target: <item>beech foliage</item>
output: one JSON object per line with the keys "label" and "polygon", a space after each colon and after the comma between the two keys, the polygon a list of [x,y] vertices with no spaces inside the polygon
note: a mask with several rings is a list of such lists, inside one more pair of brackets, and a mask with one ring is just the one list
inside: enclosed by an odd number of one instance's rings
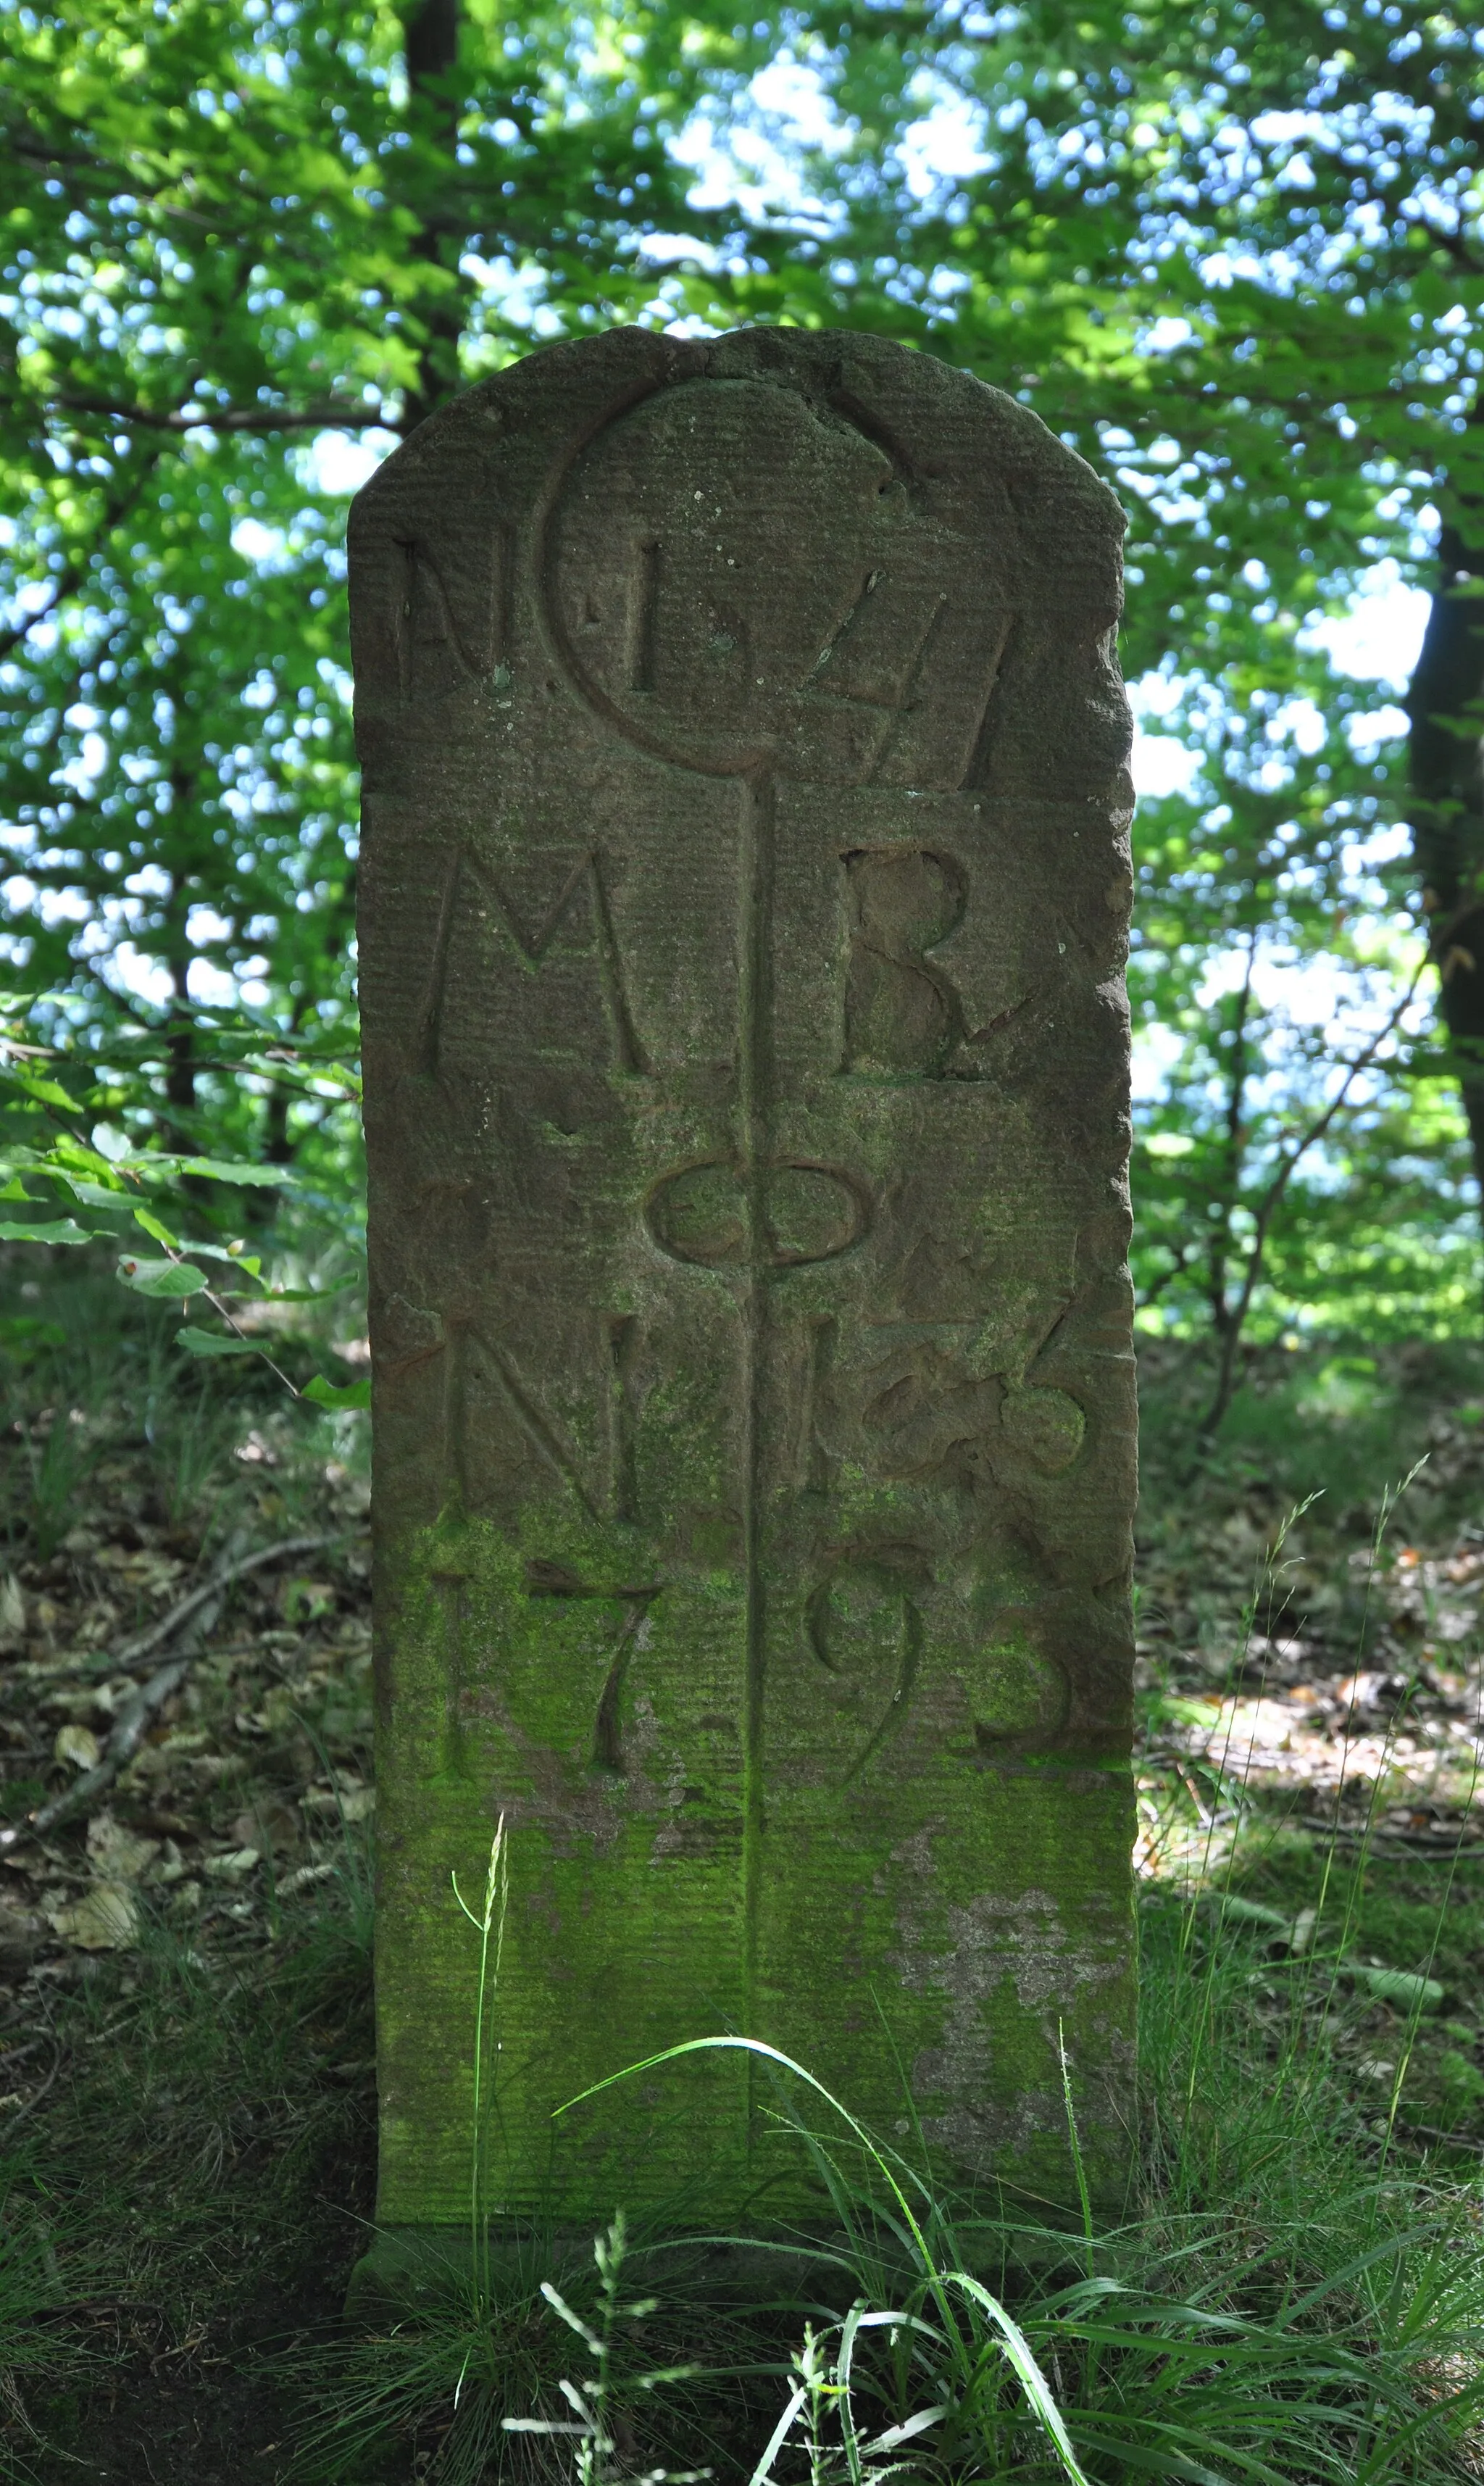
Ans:
{"label": "beech foliage", "polygon": [[[411,10],[301,0],[95,0],[0,9],[0,770],[14,1038],[8,1104],[12,1180],[76,1219],[76,1179],[119,1187],[100,1166],[157,1155],[203,1232],[296,1196],[353,1217],[355,771],[350,733],[343,542],[347,494],[374,459],[453,392],[540,344],[625,320],[717,329],[761,319],[887,332],[1014,392],[1109,478],[1130,512],[1124,667],[1189,758],[1185,780],[1142,802],[1137,833],[1138,1268],[1146,1322],[1234,1347],[1244,1330],[1442,1331],[1475,1325],[1480,1265],[1464,1091],[1484,1142],[1484,436],[1478,403],[1484,285],[1484,34],[1472,10],[1342,0],[898,5],[586,7],[429,0]],[[1326,633],[1375,573],[1434,595],[1410,753],[1398,690],[1339,671]],[[252,1193],[179,1171],[199,1159],[258,1169]]]}

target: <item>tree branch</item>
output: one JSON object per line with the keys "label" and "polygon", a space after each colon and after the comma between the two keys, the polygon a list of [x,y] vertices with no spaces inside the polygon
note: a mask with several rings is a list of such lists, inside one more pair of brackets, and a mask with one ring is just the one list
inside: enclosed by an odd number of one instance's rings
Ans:
{"label": "tree branch", "polygon": [[120,1709],[98,1762],[20,1822],[0,1829],[0,1852],[46,1833],[89,1809],[131,1759],[152,1717],[179,1687],[205,1647],[228,1588],[234,1580],[266,1563],[342,1542],[360,1532],[353,1529],[327,1534],[291,1538],[223,1563],[206,1583],[184,1598],[161,1619],[110,1655],[101,1665],[78,1671],[111,1673],[131,1666],[192,1620],[195,1626],[185,1646],[164,1662]]}
{"label": "tree branch", "polygon": [[128,1671],[176,1634],[192,1616],[239,1578],[266,1564],[323,1550],[344,1542],[361,1532],[353,1528],[323,1533],[300,1535],[277,1542],[223,1563],[205,1583],[190,1592],[154,1622],[112,1651],[77,1670],[79,1674],[103,1676]]}
{"label": "tree branch", "polygon": [[1232,1398],[1236,1352],[1260,1275],[1267,1235],[1295,1170],[1304,1156],[1323,1139],[1349,1099],[1356,1081],[1375,1059],[1382,1045],[1395,1031],[1413,1002],[1430,961],[1425,953],[1405,992],[1366,1048],[1345,1066],[1345,1076],[1328,1106],[1291,1145],[1254,1212],[1254,1229],[1248,1257],[1244,1284],[1230,1317],[1224,1340],[1216,1392],[1211,1406],[1197,1429],[1197,1440],[1209,1441]]}
{"label": "tree branch", "polygon": [[199,429],[237,432],[261,432],[296,428],[367,428],[385,423],[384,413],[378,409],[332,401],[311,407],[203,408],[194,411],[194,401],[188,400],[184,407],[157,409],[138,404],[125,405],[105,401],[61,396],[51,401],[69,411],[174,433]]}

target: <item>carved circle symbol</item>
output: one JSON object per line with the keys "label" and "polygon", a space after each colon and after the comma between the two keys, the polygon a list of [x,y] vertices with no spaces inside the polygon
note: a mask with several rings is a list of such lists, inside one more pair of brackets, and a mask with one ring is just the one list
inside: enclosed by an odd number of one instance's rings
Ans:
{"label": "carved circle symbol", "polygon": [[646,1213],[650,1233],[660,1249],[676,1261],[711,1269],[787,1269],[830,1260],[854,1247],[869,1225],[869,1201],[859,1183],[839,1170],[797,1161],[768,1165],[753,1179],[737,1161],[716,1161],[681,1170],[664,1178],[649,1198]]}
{"label": "carved circle symbol", "polygon": [[557,493],[543,565],[548,622],[563,662],[588,704],[628,738],[669,760],[714,775],[753,774],[765,767],[838,786],[866,783],[910,696],[920,655],[944,601],[942,548],[919,508],[900,458],[845,413],[785,386],[740,378],[697,380],[658,389],[612,418],[581,451]]}

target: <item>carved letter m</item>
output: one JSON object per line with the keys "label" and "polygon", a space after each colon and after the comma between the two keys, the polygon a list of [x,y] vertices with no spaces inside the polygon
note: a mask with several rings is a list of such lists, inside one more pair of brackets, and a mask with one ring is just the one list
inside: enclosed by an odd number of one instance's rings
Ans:
{"label": "carved letter m", "polygon": [[603,1005],[611,1032],[617,1067],[633,1074],[647,1075],[648,1067],[633,1027],[600,852],[595,847],[575,857],[535,930],[530,932],[492,868],[459,848],[451,859],[440,902],[431,973],[419,1047],[424,1070],[436,1074],[451,944],[465,881],[482,898],[529,969],[539,970],[563,923],[585,892],[590,903]]}

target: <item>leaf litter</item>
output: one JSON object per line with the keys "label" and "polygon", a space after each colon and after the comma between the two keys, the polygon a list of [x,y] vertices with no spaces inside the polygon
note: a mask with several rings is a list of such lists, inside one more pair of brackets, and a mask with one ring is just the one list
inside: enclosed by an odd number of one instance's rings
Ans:
{"label": "leaf litter", "polygon": [[[126,1461],[92,1477],[87,1507],[49,1556],[20,1560],[0,1580],[0,1975],[36,1988],[69,1978],[68,1958],[136,1950],[153,1926],[189,1924],[192,1942],[271,1940],[281,1908],[313,1892],[342,1867],[347,1826],[366,1824],[375,1805],[370,1771],[370,1587],[365,1485],[332,1464],[321,1478],[316,1536],[265,1524],[262,1541],[242,1550],[253,1564],[206,1602],[200,1593],[223,1568],[223,1549],[187,1526],[142,1517]],[[179,1671],[114,1778],[71,1822],[35,1832],[70,1787],[98,1772],[119,1726],[164,1664]],[[176,1628],[171,1617],[189,1607],[210,1626],[190,1649],[190,1615]],[[320,1545],[313,1573],[303,1567],[304,1543]]]}

